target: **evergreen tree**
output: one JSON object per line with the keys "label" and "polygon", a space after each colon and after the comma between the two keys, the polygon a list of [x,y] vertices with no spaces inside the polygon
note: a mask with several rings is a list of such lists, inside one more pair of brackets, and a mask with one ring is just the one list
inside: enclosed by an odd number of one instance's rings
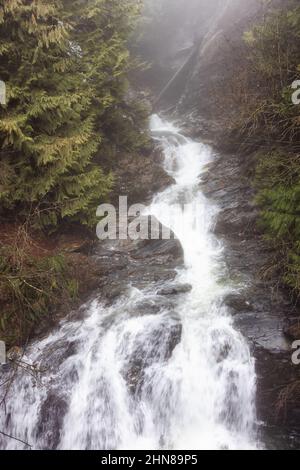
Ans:
{"label": "evergreen tree", "polygon": [[[128,0],[92,0],[72,2],[68,0],[0,0],[0,79],[5,81],[7,89],[7,105],[0,108],[0,201],[2,214],[14,212],[23,217],[34,214],[35,223],[40,226],[55,225],[64,219],[90,223],[93,219],[96,207],[111,189],[113,179],[111,174],[105,175],[95,160],[96,154],[112,151],[119,142],[132,148],[142,135],[122,109],[125,104],[128,64],[127,37],[132,27],[132,19],[137,13],[137,2]],[[134,140],[122,136],[122,125],[134,134]]]}
{"label": "evergreen tree", "polygon": [[127,46],[127,40],[134,29],[137,17],[141,7],[141,0],[88,0],[84,2],[80,1],[63,0],[63,11],[67,22],[72,25],[72,39],[79,49],[78,65],[81,69],[84,76],[86,85],[92,89],[91,95],[93,111],[96,116],[96,130],[101,139],[101,144],[98,154],[115,158],[118,151],[127,152],[134,152],[148,143],[148,136],[144,132],[148,115],[147,111],[135,98],[131,98],[127,76],[134,64]]}

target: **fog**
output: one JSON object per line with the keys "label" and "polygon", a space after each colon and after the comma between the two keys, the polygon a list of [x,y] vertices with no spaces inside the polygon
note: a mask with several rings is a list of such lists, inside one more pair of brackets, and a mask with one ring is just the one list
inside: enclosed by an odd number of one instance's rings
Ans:
{"label": "fog", "polygon": [[[151,64],[151,69],[144,78],[157,92],[187,60],[195,47],[204,48],[216,34],[221,33],[225,42],[229,42],[242,35],[247,25],[247,21],[267,3],[262,0],[144,0],[144,7],[141,21],[138,30],[138,38],[136,42],[138,46],[138,54],[147,62]],[[269,0],[274,3],[278,0]]]}
{"label": "fog", "polygon": [[205,35],[211,26],[219,11],[224,9],[224,4],[229,2],[221,0],[145,0],[143,16],[143,22],[141,27],[142,33],[141,41],[144,48],[145,54],[153,56],[157,59],[164,59],[174,53],[191,46]]}

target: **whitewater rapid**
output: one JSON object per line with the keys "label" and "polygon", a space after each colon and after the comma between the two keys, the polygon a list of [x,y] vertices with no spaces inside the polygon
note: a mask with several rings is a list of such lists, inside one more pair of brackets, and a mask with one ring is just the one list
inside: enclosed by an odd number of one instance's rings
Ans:
{"label": "whitewater rapid", "polygon": [[[182,450],[223,449],[253,449],[259,446],[257,441],[255,400],[256,392],[255,365],[246,340],[235,328],[224,301],[225,296],[237,290],[240,286],[232,286],[226,275],[222,245],[211,232],[219,209],[202,194],[199,183],[214,155],[210,147],[185,138],[177,127],[155,115],[151,119],[151,130],[154,138],[164,150],[164,168],[174,178],[175,183],[156,196],[147,211],[173,230],[180,241],[184,250],[185,266],[178,269],[176,283],[191,286],[191,291],[178,296],[172,313],[163,307],[156,314],[132,315],[135,306],[146,301],[154,301],[159,286],[153,285],[141,290],[134,288],[108,308],[104,307],[96,297],[87,307],[83,319],[63,322],[59,328],[43,340],[32,344],[26,354],[26,361],[42,365],[51,350],[51,367],[40,376],[38,382],[28,373],[19,375],[12,386],[6,400],[6,414],[0,410],[0,430],[29,443],[35,449],[176,449]],[[137,362],[142,372],[142,380],[133,394],[126,378]],[[26,449],[24,444],[1,436],[0,449]],[[58,353],[60,346],[66,342],[74,351],[62,358]],[[176,331],[178,342],[169,354],[170,338]]]}

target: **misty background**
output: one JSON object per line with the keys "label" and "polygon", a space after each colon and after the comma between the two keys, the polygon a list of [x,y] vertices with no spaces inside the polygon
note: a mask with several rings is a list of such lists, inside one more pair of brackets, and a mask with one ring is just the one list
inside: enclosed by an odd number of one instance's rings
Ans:
{"label": "misty background", "polygon": [[[240,42],[243,33],[251,23],[254,17],[262,17],[269,3],[262,0],[188,0],[145,0],[143,12],[137,31],[133,51],[148,65],[141,75],[141,81],[145,84],[160,98],[160,93],[163,91],[163,97],[168,104],[178,101],[178,97],[184,94],[186,86],[196,69],[198,70],[202,62],[206,64],[206,70],[210,70],[210,65],[227,61],[227,55],[234,56],[235,41]],[[168,89],[165,95],[164,88],[182,66],[183,70]]]}

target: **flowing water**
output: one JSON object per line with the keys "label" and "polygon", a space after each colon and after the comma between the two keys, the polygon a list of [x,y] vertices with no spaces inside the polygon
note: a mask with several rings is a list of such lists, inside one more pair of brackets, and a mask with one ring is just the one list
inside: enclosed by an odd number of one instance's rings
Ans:
{"label": "flowing water", "polygon": [[[96,299],[82,309],[84,315],[76,320],[63,322],[59,329],[43,340],[32,344],[27,352],[26,361],[47,366],[38,382],[27,372],[17,378],[10,390],[6,402],[6,416],[1,418],[0,430],[27,442],[37,449],[49,448],[68,449],[248,449],[257,447],[255,405],[255,369],[246,340],[234,327],[232,319],[223,303],[224,297],[233,290],[226,278],[226,269],[222,257],[222,246],[211,232],[218,209],[201,193],[199,182],[213,156],[211,148],[183,137],[175,126],[153,115],[151,122],[153,136],[163,148],[165,157],[165,170],[174,177],[176,183],[155,197],[148,211],[175,232],[184,249],[185,266],[178,269],[176,284],[188,284],[193,288],[190,292],[177,296],[172,313],[162,306],[155,314],[132,314],[138,304],[155,301],[158,286],[154,284],[143,289],[131,288],[128,293],[109,307],[105,307]],[[0,443],[1,448],[25,448],[22,443],[2,437]]]}

